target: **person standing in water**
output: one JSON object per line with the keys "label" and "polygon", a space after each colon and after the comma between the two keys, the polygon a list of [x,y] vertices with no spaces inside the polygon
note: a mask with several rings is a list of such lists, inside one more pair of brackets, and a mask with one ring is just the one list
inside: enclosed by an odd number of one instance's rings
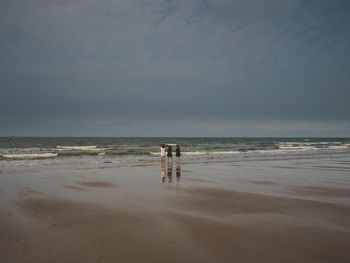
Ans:
{"label": "person standing in water", "polygon": [[168,162],[169,162],[171,158],[171,163],[173,161],[172,152],[172,147],[170,146],[168,146],[167,151]]}
{"label": "person standing in water", "polygon": [[161,150],[160,148],[161,152],[161,161],[164,162],[165,160],[165,156],[166,154],[165,149],[165,145],[163,145],[165,144],[161,145]]}
{"label": "person standing in water", "polygon": [[180,155],[181,157],[180,146],[179,145],[176,145],[176,163],[180,164]]}

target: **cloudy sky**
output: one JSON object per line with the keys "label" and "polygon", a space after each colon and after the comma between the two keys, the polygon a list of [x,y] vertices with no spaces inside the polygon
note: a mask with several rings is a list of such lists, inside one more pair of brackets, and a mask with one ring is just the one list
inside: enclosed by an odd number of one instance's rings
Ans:
{"label": "cloudy sky", "polygon": [[0,0],[0,136],[16,135],[21,136],[350,136],[350,1],[343,0],[112,0]]}

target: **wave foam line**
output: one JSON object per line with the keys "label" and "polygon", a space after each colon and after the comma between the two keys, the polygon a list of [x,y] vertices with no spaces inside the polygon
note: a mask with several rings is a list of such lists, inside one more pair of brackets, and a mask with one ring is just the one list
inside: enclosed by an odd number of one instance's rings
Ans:
{"label": "wave foam line", "polygon": [[104,149],[102,149],[96,148],[98,147],[94,145],[90,146],[56,146],[56,150],[72,150],[89,151],[99,151]]}
{"label": "wave foam line", "polygon": [[[181,152],[181,155],[206,155],[215,154],[219,155],[230,154],[239,154],[242,152],[236,151],[200,151],[196,152]],[[151,155],[160,155],[160,152],[150,152]]]}
{"label": "wave foam line", "polygon": [[[349,147],[344,145],[341,145],[337,146],[330,146],[326,148],[322,148],[310,146],[289,147],[285,146],[280,146],[279,149],[253,149],[255,150],[249,149],[241,149],[238,151],[208,151],[186,152],[181,152],[182,155],[186,155],[190,156],[197,155],[220,155],[241,154],[247,154],[251,153],[256,154],[272,154],[285,153],[300,152],[311,151],[309,152],[331,149],[335,149],[333,150],[340,149],[338,150],[344,149],[348,149]],[[160,155],[160,152],[150,152],[151,155]]]}
{"label": "wave foam line", "polygon": [[43,158],[50,158],[55,157],[59,154],[55,153],[34,153],[32,154],[6,154],[0,155],[1,157],[9,159],[26,159]]}

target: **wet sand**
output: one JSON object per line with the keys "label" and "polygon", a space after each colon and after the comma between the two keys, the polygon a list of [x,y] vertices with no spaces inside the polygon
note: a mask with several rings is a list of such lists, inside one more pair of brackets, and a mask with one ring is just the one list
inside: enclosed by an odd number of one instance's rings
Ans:
{"label": "wet sand", "polygon": [[75,168],[55,170],[45,169],[41,173],[23,169],[19,172],[0,174],[0,205],[0,262],[345,262],[350,262],[350,179],[348,159],[341,160],[329,158],[307,160],[289,160],[247,161],[215,163],[183,163],[180,168],[175,165],[169,170],[166,164],[163,171],[159,163],[129,167],[91,167],[87,169]]}

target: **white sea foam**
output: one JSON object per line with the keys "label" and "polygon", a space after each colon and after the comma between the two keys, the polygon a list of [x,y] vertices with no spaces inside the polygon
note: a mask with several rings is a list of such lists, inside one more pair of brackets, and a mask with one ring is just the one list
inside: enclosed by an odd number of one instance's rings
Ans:
{"label": "white sea foam", "polygon": [[188,156],[195,155],[224,155],[235,154],[239,154],[242,152],[236,151],[198,151],[194,152],[184,152],[181,154],[186,155],[190,155]]}
{"label": "white sea foam", "polygon": [[330,146],[327,148],[332,149],[346,149],[350,147],[346,145],[340,145],[338,146]]}
{"label": "white sea foam", "polygon": [[[326,147],[318,147],[314,146],[306,145],[306,143],[299,143],[299,145],[295,145],[294,143],[286,143],[284,144],[280,144],[277,149],[244,149],[237,151],[201,151],[185,152],[181,152],[182,155],[188,156],[215,155],[226,155],[249,154],[273,154],[293,152],[307,152],[331,149],[348,149],[350,145],[334,145]],[[150,152],[151,155],[160,155],[160,152]]]}
{"label": "white sea foam", "polygon": [[327,149],[345,149],[349,148],[349,145],[345,144],[340,143],[342,142],[332,142],[333,146],[332,144],[331,146],[329,142],[290,142],[286,143],[282,143],[278,144],[278,148],[281,150],[293,152],[291,151],[311,151]]}
{"label": "white sea foam", "polygon": [[56,150],[63,151],[71,150],[82,151],[100,151],[104,149],[98,148],[96,147],[98,146],[92,145],[90,146],[56,146]]}
{"label": "white sea foam", "polygon": [[[235,154],[239,154],[242,152],[236,151],[196,151],[194,152],[181,152],[181,155],[186,155],[190,156],[195,155],[224,155]],[[149,154],[154,155],[160,155],[160,152],[152,152]]]}
{"label": "white sea foam", "polygon": [[50,158],[55,157],[59,154],[55,153],[33,153],[29,154],[27,153],[25,154],[6,154],[0,155],[1,157],[11,159],[28,159],[45,158]]}
{"label": "white sea foam", "polygon": [[279,146],[279,149],[285,151],[310,151],[319,149],[321,149],[313,146]]}

